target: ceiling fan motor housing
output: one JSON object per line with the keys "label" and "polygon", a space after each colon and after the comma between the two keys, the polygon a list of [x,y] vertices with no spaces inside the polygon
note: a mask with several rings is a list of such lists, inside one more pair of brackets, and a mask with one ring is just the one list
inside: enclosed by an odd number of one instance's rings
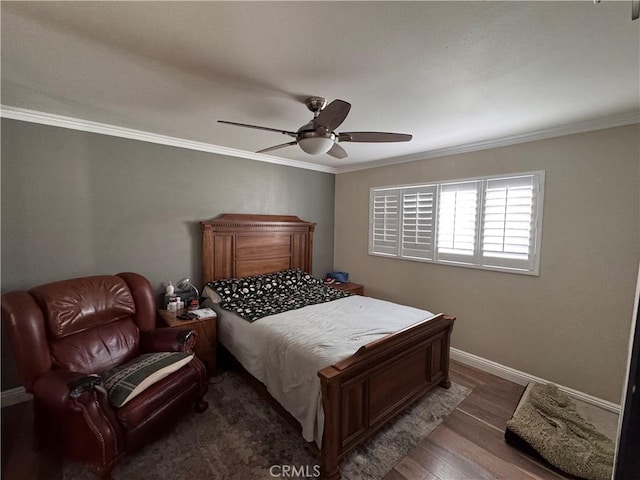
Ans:
{"label": "ceiling fan motor housing", "polygon": [[322,109],[324,109],[327,103],[327,99],[322,97],[314,96],[305,98],[305,104],[310,111],[314,113],[314,116],[317,116]]}

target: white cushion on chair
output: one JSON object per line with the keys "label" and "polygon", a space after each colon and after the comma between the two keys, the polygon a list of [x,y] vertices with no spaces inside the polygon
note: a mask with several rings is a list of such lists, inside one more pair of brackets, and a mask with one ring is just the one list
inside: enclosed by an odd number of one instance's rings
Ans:
{"label": "white cushion on chair", "polygon": [[127,363],[104,372],[100,375],[111,402],[115,407],[121,407],[152,385],[178,370],[188,363],[193,359],[194,354],[181,352],[161,352],[144,354]]}

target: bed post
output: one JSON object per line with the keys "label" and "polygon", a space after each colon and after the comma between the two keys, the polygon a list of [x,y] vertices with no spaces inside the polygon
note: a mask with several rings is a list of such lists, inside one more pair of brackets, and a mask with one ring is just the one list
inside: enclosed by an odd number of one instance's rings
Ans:
{"label": "bed post", "polygon": [[444,319],[451,322],[448,328],[443,344],[441,361],[443,366],[444,373],[444,377],[438,385],[445,389],[449,389],[451,386],[451,382],[449,376],[450,348],[450,339],[453,327],[453,323],[456,319],[456,317],[449,315],[443,315]]}
{"label": "bed post", "polygon": [[325,413],[325,418],[321,452],[321,478],[324,480],[339,480],[341,476],[338,463],[338,459],[340,448],[340,383],[332,378],[339,373],[333,366],[322,369],[318,372],[321,382],[323,408]]}

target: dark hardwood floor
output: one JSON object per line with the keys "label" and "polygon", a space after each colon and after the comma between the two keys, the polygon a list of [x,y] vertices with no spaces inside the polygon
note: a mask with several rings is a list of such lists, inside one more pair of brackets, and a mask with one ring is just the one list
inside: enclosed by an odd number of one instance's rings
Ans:
{"label": "dark hardwood floor", "polygon": [[[493,479],[520,480],[569,479],[574,478],[557,472],[506,444],[503,437],[505,427],[517,404],[524,387],[456,362],[451,362],[451,380],[472,389],[471,394],[425,439],[387,474],[384,480],[470,480]],[[2,408],[2,463],[1,478],[5,480],[62,479],[62,463],[48,453],[33,451],[32,416],[30,402]]]}
{"label": "dark hardwood floor", "polygon": [[562,473],[511,447],[503,440],[506,423],[511,417],[525,387],[456,362],[451,362],[450,376],[452,381],[470,388],[472,392],[437,428],[387,474],[384,480],[470,480],[493,479],[520,480],[571,479],[576,478]]}

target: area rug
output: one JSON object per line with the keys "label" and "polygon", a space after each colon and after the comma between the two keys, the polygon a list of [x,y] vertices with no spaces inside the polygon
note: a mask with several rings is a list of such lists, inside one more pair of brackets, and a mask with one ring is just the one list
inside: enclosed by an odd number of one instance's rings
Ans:
{"label": "area rug", "polygon": [[[158,479],[187,480],[242,480],[284,478],[313,478],[319,475],[318,461],[312,448],[250,387],[237,374],[227,373],[214,379],[207,395],[210,408],[203,414],[187,414],[164,436],[133,455],[126,457],[113,471],[114,480]],[[375,436],[341,462],[342,478],[346,480],[378,480],[385,476],[387,472],[436,427],[470,392],[469,388],[453,383],[450,389],[435,388],[400,416],[388,424]],[[63,471],[63,480],[91,480],[95,479],[82,464],[66,462]]]}

